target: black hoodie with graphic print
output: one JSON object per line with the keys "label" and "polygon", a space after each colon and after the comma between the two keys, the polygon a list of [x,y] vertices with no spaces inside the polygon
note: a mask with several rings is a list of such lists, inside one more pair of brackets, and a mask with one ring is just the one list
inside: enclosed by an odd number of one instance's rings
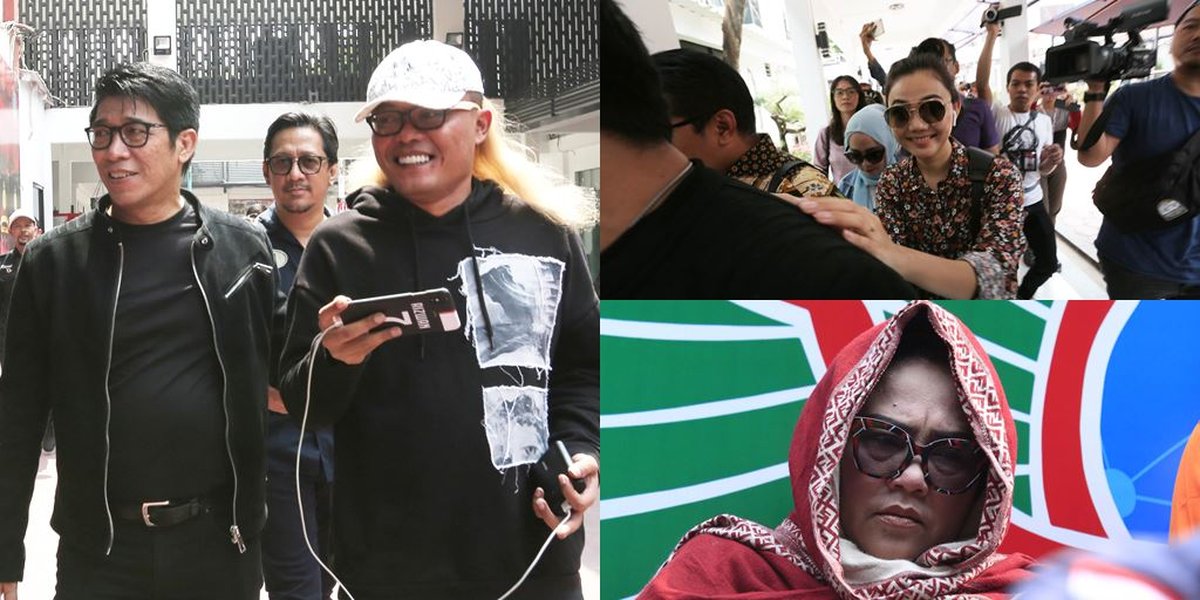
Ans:
{"label": "black hoodie with graphic print", "polygon": [[[579,236],[554,224],[520,200],[503,194],[494,183],[475,181],[467,201],[440,217],[432,216],[389,189],[365,187],[347,198],[352,210],[332,217],[315,229],[304,254],[288,304],[288,334],[281,365],[283,397],[290,413],[300,420],[305,409],[309,346],[318,332],[317,311],[339,294],[360,298],[443,287],[451,289],[463,327],[461,331],[399,337],[380,346],[360,366],[346,366],[319,349],[314,360],[307,428],[334,424],[336,444],[334,571],[354,595],[400,598],[496,598],[518,580],[550,531],[533,512],[530,467],[555,440],[563,440],[570,453],[599,453],[599,405],[598,306]],[[582,530],[566,540],[554,541],[516,598],[578,597],[580,554],[584,539]]]}

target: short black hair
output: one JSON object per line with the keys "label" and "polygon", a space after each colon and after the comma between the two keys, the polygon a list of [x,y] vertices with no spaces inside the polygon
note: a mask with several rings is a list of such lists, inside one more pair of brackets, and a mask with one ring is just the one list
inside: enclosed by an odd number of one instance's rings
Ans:
{"label": "short black hair", "polygon": [[[173,144],[179,133],[187,129],[199,129],[199,97],[193,86],[176,71],[149,63],[148,62],[119,64],[103,74],[97,81],[95,89],[95,101],[89,116],[89,123],[94,121],[100,104],[111,96],[143,101],[153,108],[167,129],[170,140]],[[183,166],[183,173],[190,167],[191,158]]]}
{"label": "short black hair", "polygon": [[1011,82],[1012,75],[1015,71],[1030,72],[1034,73],[1036,81],[1041,82],[1042,80],[1042,72],[1037,66],[1030,62],[1026,61],[1022,61],[1015,64],[1008,70],[1005,81],[1006,83]]}
{"label": "short black hair", "polygon": [[637,28],[612,0],[599,0],[600,28],[601,78],[605,92],[601,95],[601,131],[615,134],[631,142],[646,145],[669,141],[671,136],[666,103],[659,85],[659,80]]}
{"label": "short black hair", "polygon": [[706,118],[723,109],[729,109],[738,121],[737,130],[744,134],[754,134],[756,130],[753,98],[743,78],[733,67],[716,56],[690,49],[677,49],[656,53],[650,57],[660,78],[662,90],[671,114],[690,119],[698,119],[691,124],[698,132],[706,124],[700,118]]}
{"label": "short black hair", "polygon": [[941,38],[931,37],[924,40],[910,51],[910,57],[920,54],[935,54],[941,59],[947,51],[951,58],[957,62],[955,45]]}
{"label": "short black hair", "polygon": [[919,71],[932,71],[935,77],[940,81],[950,94],[951,102],[959,102],[960,96],[953,79],[940,56],[928,53],[916,53],[893,64],[889,71],[884,92],[885,97],[890,96],[890,91],[898,80]]}
{"label": "short black hair", "polygon": [[322,136],[324,153],[330,165],[337,164],[339,143],[335,124],[329,117],[306,111],[291,111],[280,115],[269,127],[264,141],[263,152],[264,161],[270,157],[274,137],[280,132],[287,129],[309,127],[317,131]]}

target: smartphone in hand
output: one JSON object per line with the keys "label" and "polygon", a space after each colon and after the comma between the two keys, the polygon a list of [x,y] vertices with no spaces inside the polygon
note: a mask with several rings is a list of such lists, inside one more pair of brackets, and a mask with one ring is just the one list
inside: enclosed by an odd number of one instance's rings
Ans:
{"label": "smartphone in hand", "polygon": [[374,330],[396,326],[400,327],[403,335],[446,332],[458,330],[461,324],[452,295],[445,287],[417,292],[397,294],[352,300],[341,315],[342,321],[347,323],[359,320],[375,313],[384,313],[387,320]]}

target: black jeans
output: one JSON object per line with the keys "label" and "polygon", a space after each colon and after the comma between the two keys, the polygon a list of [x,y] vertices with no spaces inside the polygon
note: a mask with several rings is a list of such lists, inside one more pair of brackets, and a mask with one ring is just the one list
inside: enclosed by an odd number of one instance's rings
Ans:
{"label": "black jeans", "polygon": [[1161,279],[1134,272],[1101,256],[1100,263],[1105,279],[1108,297],[1112,299],[1200,299],[1200,285],[1193,285]]}
{"label": "black jeans", "polygon": [[76,547],[64,540],[59,543],[56,600],[258,600],[262,586],[261,561],[258,539],[245,540],[246,551],[243,555],[230,541],[228,519],[206,512],[174,527],[148,528],[137,522],[114,520],[115,533],[113,547],[108,556]]}
{"label": "black jeans", "polygon": [[1055,229],[1052,221],[1046,210],[1045,202],[1040,201],[1025,208],[1024,232],[1029,248],[1034,258],[1032,265],[1020,284],[1017,295],[1018,299],[1031,299],[1039,287],[1047,281],[1057,270],[1058,266]]}

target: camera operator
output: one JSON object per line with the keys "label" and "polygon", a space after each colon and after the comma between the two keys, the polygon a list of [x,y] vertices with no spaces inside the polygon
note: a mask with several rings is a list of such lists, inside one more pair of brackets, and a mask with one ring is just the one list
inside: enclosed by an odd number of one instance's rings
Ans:
{"label": "camera operator", "polygon": [[[1086,139],[1089,131],[1105,107],[1110,116],[1098,141],[1090,147],[1083,147],[1078,154],[1079,163],[1089,167],[1098,166],[1111,156],[1116,167],[1179,149],[1200,127],[1200,13],[1194,0],[1176,21],[1171,46],[1175,66],[1172,72],[1160,78],[1121,86],[1104,105],[1107,81],[1089,81],[1079,132],[1080,139]],[[1114,298],[1200,298],[1200,221],[1200,216],[1169,228],[1123,234],[1109,218],[1104,219],[1096,243],[1109,297]]]}
{"label": "camera operator", "polygon": [[981,100],[991,103],[1001,141],[1002,151],[1023,173],[1024,211],[1023,231],[1033,256],[1033,261],[1018,290],[1018,298],[1027,299],[1058,270],[1055,229],[1043,198],[1041,179],[1055,171],[1061,162],[1062,147],[1054,143],[1052,121],[1046,114],[1032,110],[1034,94],[1042,77],[1040,70],[1030,62],[1018,62],[1009,69],[1006,78],[1009,104],[995,102],[989,83],[992,51],[1000,30],[999,22],[986,23],[987,35],[978,66],[976,83]]}

